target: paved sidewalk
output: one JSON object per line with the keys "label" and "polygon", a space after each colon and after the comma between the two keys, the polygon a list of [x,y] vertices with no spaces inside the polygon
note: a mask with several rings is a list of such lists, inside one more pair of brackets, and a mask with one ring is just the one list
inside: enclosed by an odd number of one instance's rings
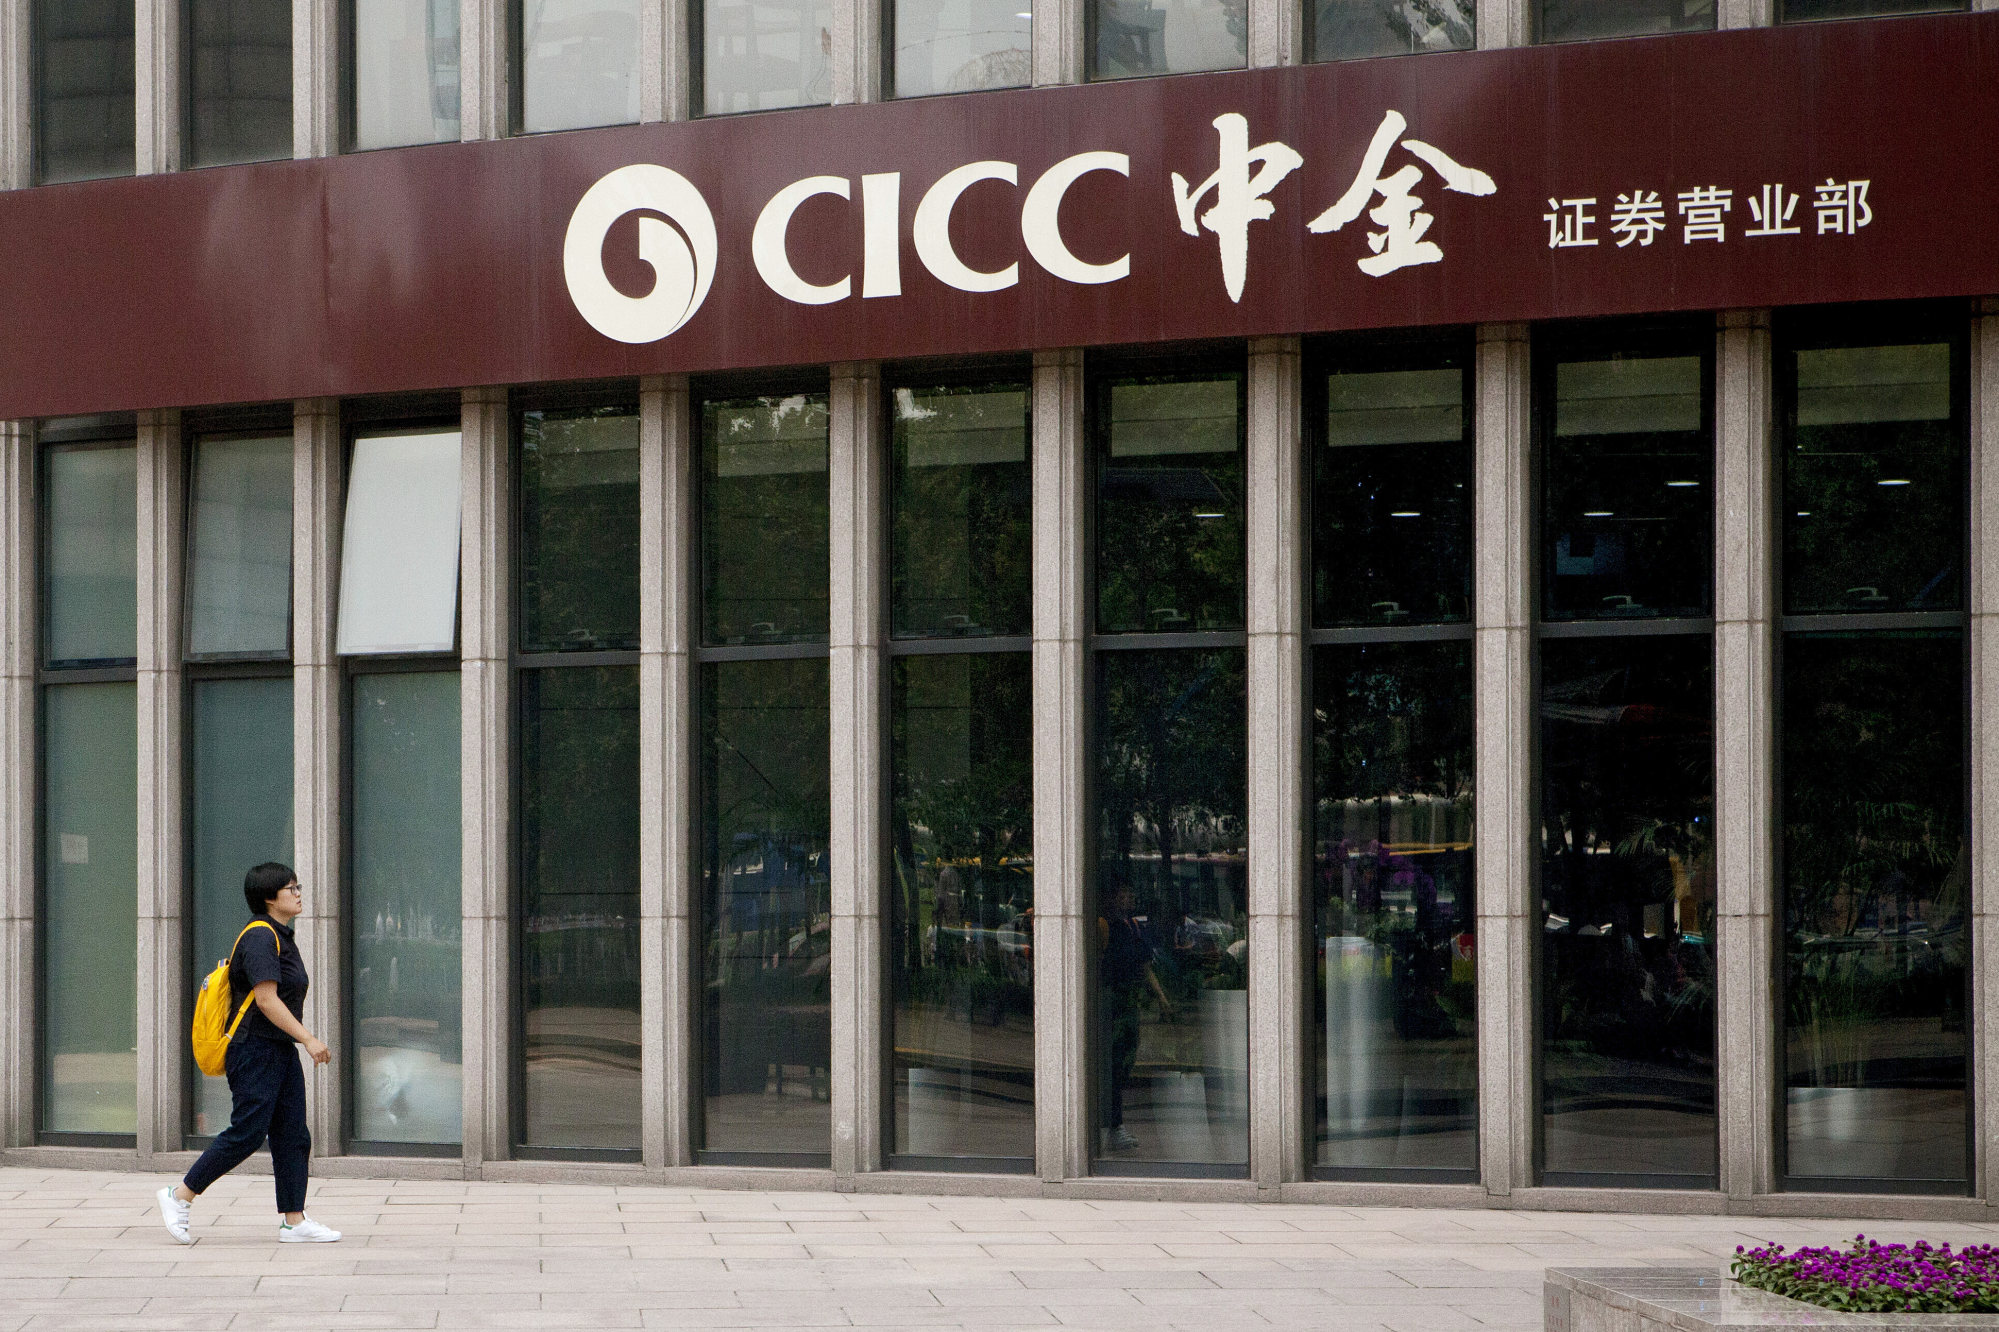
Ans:
{"label": "paved sidewalk", "polygon": [[0,1332],[47,1328],[123,1329],[774,1328],[1307,1329],[1319,1332],[1539,1332],[1541,1268],[1550,1265],[1682,1265],[1723,1261],[1739,1242],[1835,1242],[1856,1233],[1993,1241],[1999,1226],[1630,1215],[710,1191],[666,1188],[337,1179],[314,1181],[309,1210],[348,1237],[336,1246],[277,1246],[269,1177],[226,1178],[195,1208],[196,1246],[175,1246],[153,1216],[151,1195],[164,1176],[0,1168]]}

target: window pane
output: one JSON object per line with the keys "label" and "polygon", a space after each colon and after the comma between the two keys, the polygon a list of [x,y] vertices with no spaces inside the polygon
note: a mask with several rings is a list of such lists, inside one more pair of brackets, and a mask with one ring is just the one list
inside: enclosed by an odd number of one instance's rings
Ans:
{"label": "window pane", "polygon": [[1542,644],[1542,1088],[1544,1169],[1551,1174],[1632,1175],[1631,1183],[1711,1187],[1716,1170],[1713,810],[1711,640],[1703,635],[1546,641]]}
{"label": "window pane", "polygon": [[1791,447],[1786,449],[1785,604],[1789,613],[1956,609],[1964,606],[1965,429],[1953,412],[1952,345],[1938,342],[1915,345],[1802,349],[1792,353]]}
{"label": "window pane", "polygon": [[704,664],[701,679],[704,912],[704,1148],[709,1151],[809,1156],[824,1161],[830,1150],[830,1052],[829,715],[827,661],[817,658]]}
{"label": "window pane", "polygon": [[290,158],[293,154],[292,67],[292,0],[189,0],[190,165],[204,166]]}
{"label": "window pane", "polygon": [[50,449],[45,455],[47,522],[47,652],[50,665],[133,661],[136,657],[136,557],[137,523],[136,450],[127,447]]}
{"label": "window pane", "polygon": [[363,1141],[455,1144],[461,1140],[462,1074],[460,745],[460,676],[454,671],[357,675],[352,680],[351,824],[353,1027],[357,1056],[353,1094],[353,1137]]}
{"label": "window pane", "polygon": [[1437,0],[1423,4],[1384,4],[1377,0],[1318,0],[1314,8],[1313,59],[1322,60],[1357,58],[1474,48],[1476,41],[1476,0]]}
{"label": "window pane", "polygon": [[831,96],[830,55],[832,8],[829,0],[700,0],[702,47],[701,81],[703,114],[711,115],[829,103]]}
{"label": "window pane", "polygon": [[1385,624],[1460,621],[1468,618],[1471,577],[1471,447],[1464,398],[1467,357],[1464,351],[1416,353],[1409,360],[1434,362],[1422,368],[1336,371],[1326,376],[1325,446],[1314,450],[1314,570],[1315,622],[1321,625]]}
{"label": "window pane", "polygon": [[639,646],[639,422],[636,412],[623,407],[562,411],[529,411],[522,418],[521,542],[522,652],[635,649]]}
{"label": "window pane", "polygon": [[523,129],[532,132],[636,122],[639,118],[639,0],[539,0],[524,7],[521,43],[523,71]]}
{"label": "window pane", "polygon": [[705,403],[703,421],[702,544],[706,643],[826,642],[829,604],[828,419],[824,394]]}
{"label": "window pane", "polygon": [[1605,360],[1556,356],[1546,386],[1553,403],[1544,470],[1544,611],[1550,619],[1647,617],[1707,614],[1711,606],[1713,450],[1706,403],[1704,359],[1691,355],[1617,355]]}
{"label": "window pane", "polygon": [[1150,379],[1101,382],[1094,395],[1098,466],[1097,535],[1098,621],[1100,632],[1184,631],[1239,628],[1243,625],[1244,521],[1240,375],[1195,379]]}
{"label": "window pane", "polygon": [[38,177],[44,184],[132,174],[135,169],[135,8],[131,0],[35,0],[32,11],[35,72],[35,121]]}
{"label": "window pane", "polygon": [[899,637],[1022,635],[1030,631],[1031,549],[1029,535],[1028,393],[1024,385],[977,389],[899,388],[893,392],[893,633]]}
{"label": "window pane", "polygon": [[352,86],[354,146],[362,150],[460,139],[460,0],[352,0],[354,66]]}
{"label": "window pane", "polygon": [[1715,25],[1715,0],[1539,0],[1538,41],[1562,42],[1711,30]]}
{"label": "window pane", "polygon": [[47,1132],[136,1133],[136,815],[137,807],[136,692],[131,682],[50,686],[44,689],[43,887],[45,936],[42,948],[43,1080],[40,1127]]}
{"label": "window pane", "polygon": [[449,432],[356,438],[353,446],[344,523],[337,652],[346,655],[449,651],[456,642],[460,509],[460,433]]}
{"label": "window pane", "polygon": [[638,670],[634,667],[522,671],[518,676],[521,695],[521,974],[524,1002],[523,1142],[536,1147],[639,1149],[641,1118],[641,1046],[639,979],[639,779]]}
{"label": "window pane", "polygon": [[1847,0],[1779,0],[1780,22],[1792,22],[1957,10],[1970,8],[1966,0]]}
{"label": "window pane", "polygon": [[[188,795],[191,846],[189,868],[193,918],[192,975],[200,976],[228,955],[248,916],[242,888],[246,871],[267,861],[293,862],[293,681],[283,678],[200,680],[191,683]],[[232,1102],[226,1079],[190,1072],[195,1086],[190,1131],[203,1137],[217,1134],[229,1123]],[[326,885],[306,883],[307,895],[325,891]]]}
{"label": "window pane", "polygon": [[1961,632],[1791,636],[1784,638],[1783,695],[1785,1030],[1788,1158],[1785,1171],[1793,1180],[1868,1179],[1879,1192],[1907,1188],[1967,1191],[1969,1158],[1967,1108],[1970,868],[1965,839],[1965,646]]}
{"label": "window pane", "polygon": [[1246,3],[1242,0],[1093,0],[1091,13],[1094,29],[1092,78],[1101,80],[1243,67],[1246,61]]}
{"label": "window pane", "polygon": [[1449,642],[1322,647],[1314,650],[1315,901],[1318,957],[1318,1165],[1348,1169],[1476,1170],[1477,1114],[1472,671],[1470,644]]}
{"label": "window pane", "polygon": [[894,96],[902,97],[1028,86],[1031,81],[1032,0],[896,0],[893,17],[895,46],[893,58]]}
{"label": "window pane", "polygon": [[1246,1166],[1248,1078],[1245,685],[1242,650],[1106,651],[1098,654],[1097,735],[1097,1029],[1100,1154],[1108,1161]]}
{"label": "window pane", "polygon": [[196,441],[191,529],[190,613],[188,651],[194,655],[259,653],[284,656],[290,647],[292,476],[292,439],[285,436],[255,439],[204,439]]}
{"label": "window pane", "polygon": [[894,1152],[916,1156],[1015,1158],[1025,1167],[1034,1155],[1033,1093],[1034,1065],[1032,944],[1031,691],[1028,653],[905,656],[893,659],[892,744],[892,825],[896,872],[891,888],[890,962],[894,1010]]}

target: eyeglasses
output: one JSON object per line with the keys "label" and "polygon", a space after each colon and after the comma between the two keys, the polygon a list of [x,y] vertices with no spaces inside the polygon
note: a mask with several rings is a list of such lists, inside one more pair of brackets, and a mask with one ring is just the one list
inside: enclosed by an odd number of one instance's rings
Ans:
{"label": "eyeglasses", "polygon": [[302,895],[303,891],[302,885],[296,883],[292,883],[285,886],[278,891],[287,891],[296,892]]}

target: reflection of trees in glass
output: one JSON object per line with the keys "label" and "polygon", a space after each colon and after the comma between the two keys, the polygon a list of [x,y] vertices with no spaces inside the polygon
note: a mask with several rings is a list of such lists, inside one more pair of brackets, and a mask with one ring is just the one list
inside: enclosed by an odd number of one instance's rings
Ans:
{"label": "reflection of trees in glass", "polygon": [[1316,8],[1315,59],[1345,59],[1446,50],[1467,50],[1475,45],[1475,11],[1473,0],[1320,0]]}
{"label": "reflection of trees in glass", "polygon": [[1784,835],[1789,1083],[1794,1086],[1964,1086],[1968,881],[1964,828],[1962,637],[1954,632],[1788,637],[1785,644]]}
{"label": "reflection of trees in glass", "polygon": [[1027,634],[1031,578],[1027,397],[1024,386],[999,386],[970,389],[897,389],[894,395],[893,556],[892,578],[894,631],[898,636]]}
{"label": "reflection of trees in glass", "polygon": [[706,403],[703,415],[702,542],[705,641],[720,644],[826,640],[829,576],[828,418],[825,394]]}
{"label": "reflection of trees in glass", "polygon": [[567,411],[524,412],[521,427],[521,645],[525,652],[638,648],[639,554],[638,417],[633,407],[602,407]]}
{"label": "reflection of trees in glass", "polygon": [[1239,375],[1195,380],[1148,379],[1099,384],[1094,423],[1098,434],[1097,571],[1099,629],[1105,632],[1228,630],[1243,625],[1244,507]]}

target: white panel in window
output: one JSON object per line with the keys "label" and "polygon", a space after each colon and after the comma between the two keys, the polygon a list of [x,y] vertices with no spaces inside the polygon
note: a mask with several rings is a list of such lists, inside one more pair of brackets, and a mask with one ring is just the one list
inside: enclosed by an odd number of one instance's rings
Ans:
{"label": "white panel in window", "polygon": [[639,120],[639,0],[526,0],[522,12],[523,128],[530,132],[558,130],[632,122]]}
{"label": "white panel in window", "polygon": [[455,642],[460,522],[460,433],[452,431],[356,438],[352,458],[344,526],[337,650],[341,655],[373,655],[450,650]]}

